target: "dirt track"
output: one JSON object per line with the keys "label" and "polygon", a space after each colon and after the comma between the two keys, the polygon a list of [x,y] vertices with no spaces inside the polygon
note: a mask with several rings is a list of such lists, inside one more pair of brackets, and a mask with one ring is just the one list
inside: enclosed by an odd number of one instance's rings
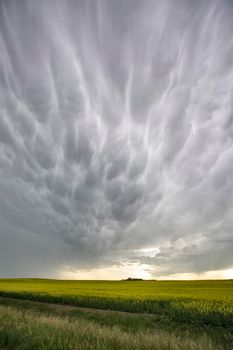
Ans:
{"label": "dirt track", "polygon": [[79,311],[89,313],[100,314],[112,315],[116,315],[128,317],[156,317],[163,318],[166,316],[160,316],[152,314],[142,313],[134,313],[122,311],[111,310],[99,309],[95,308],[81,307],[68,305],[52,303],[41,302],[28,300],[24,300],[15,298],[4,297],[0,297],[0,301],[1,299],[10,300],[18,300],[18,301],[27,303],[33,306],[33,305],[38,306],[43,305],[47,307],[60,313],[74,311]]}

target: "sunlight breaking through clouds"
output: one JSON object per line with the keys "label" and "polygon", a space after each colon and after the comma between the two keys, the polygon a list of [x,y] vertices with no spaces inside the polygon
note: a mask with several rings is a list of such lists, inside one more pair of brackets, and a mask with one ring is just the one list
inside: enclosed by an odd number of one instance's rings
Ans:
{"label": "sunlight breaking through clouds", "polygon": [[119,275],[114,266],[128,275],[124,265],[133,261],[138,266],[147,266],[150,277],[171,276],[178,274],[202,274],[211,271],[230,269],[233,265],[233,199],[232,195],[233,181],[233,45],[232,26],[233,4],[229,1],[113,1],[12,1],[0,2],[0,256],[1,276],[25,276],[38,275],[59,276],[66,266],[75,271],[101,269],[112,271],[113,277]]}

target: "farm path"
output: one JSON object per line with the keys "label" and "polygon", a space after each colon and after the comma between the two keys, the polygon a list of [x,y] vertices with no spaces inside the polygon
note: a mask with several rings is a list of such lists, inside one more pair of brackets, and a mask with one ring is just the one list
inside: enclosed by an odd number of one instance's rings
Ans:
{"label": "farm path", "polygon": [[78,311],[89,313],[107,315],[115,315],[126,317],[149,317],[164,318],[167,316],[161,315],[152,314],[144,313],[119,311],[115,310],[101,309],[87,307],[83,307],[67,305],[63,304],[51,303],[21,299],[8,297],[0,297],[0,301],[1,299],[10,300],[15,300],[24,302],[30,304],[30,306],[43,306],[43,305],[50,309],[55,311],[59,313],[67,312]]}

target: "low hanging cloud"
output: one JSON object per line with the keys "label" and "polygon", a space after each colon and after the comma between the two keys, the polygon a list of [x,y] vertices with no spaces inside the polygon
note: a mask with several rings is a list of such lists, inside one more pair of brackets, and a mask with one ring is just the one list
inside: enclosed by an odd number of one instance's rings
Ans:
{"label": "low hanging cloud", "polygon": [[[232,23],[233,7],[231,1],[113,1],[12,1],[0,2],[0,247],[0,275],[5,276],[58,275],[65,265],[75,270],[114,266],[134,262],[148,266],[153,276],[192,272],[196,273],[233,267],[233,238],[232,234],[233,202],[232,192],[233,182],[233,56]],[[155,250],[154,254],[147,254],[148,249]]]}

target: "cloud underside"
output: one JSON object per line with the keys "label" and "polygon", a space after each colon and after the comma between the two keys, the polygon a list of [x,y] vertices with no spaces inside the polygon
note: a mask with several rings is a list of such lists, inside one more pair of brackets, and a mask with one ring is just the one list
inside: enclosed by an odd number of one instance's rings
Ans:
{"label": "cloud underside", "polygon": [[153,275],[192,272],[196,273],[233,267],[233,196],[233,77],[232,4],[228,1],[193,2],[187,1],[113,1],[70,1],[66,2],[2,1],[0,5],[0,254],[1,275],[43,274],[56,275],[63,266],[69,266],[73,269],[87,269],[132,263],[142,264],[150,268]]}

